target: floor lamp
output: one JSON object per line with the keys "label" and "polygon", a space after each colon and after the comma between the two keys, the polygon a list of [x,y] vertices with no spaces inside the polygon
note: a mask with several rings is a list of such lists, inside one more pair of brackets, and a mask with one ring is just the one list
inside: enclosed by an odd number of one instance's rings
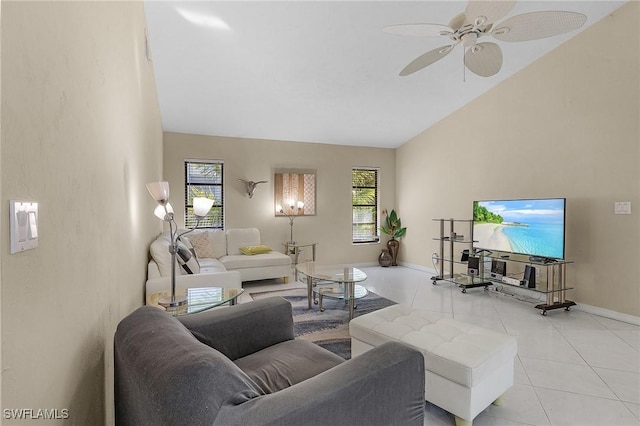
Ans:
{"label": "floor lamp", "polygon": [[169,251],[171,255],[171,296],[160,299],[159,304],[165,307],[175,307],[183,305],[187,302],[186,296],[176,296],[175,292],[176,286],[176,255],[178,251],[178,241],[180,237],[198,228],[200,222],[209,212],[213,204],[213,200],[202,197],[193,197],[193,209],[196,219],[196,223],[195,227],[179,234],[174,218],[173,209],[169,202],[169,183],[165,181],[148,183],[146,186],[152,197],[158,204],[154,211],[155,215],[162,220],[169,223],[170,233],[170,242]]}
{"label": "floor lamp", "polygon": [[295,241],[293,239],[293,224],[296,217],[300,215],[303,210],[304,206],[304,202],[300,201],[296,202],[293,200],[288,201],[287,211],[279,203],[276,207],[276,212],[287,216],[290,222],[290,238],[289,243],[294,245]]}

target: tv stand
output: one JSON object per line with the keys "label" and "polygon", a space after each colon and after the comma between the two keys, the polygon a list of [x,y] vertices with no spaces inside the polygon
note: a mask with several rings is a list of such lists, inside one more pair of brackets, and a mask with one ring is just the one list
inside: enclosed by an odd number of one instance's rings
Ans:
{"label": "tv stand", "polygon": [[[451,282],[461,288],[464,294],[468,288],[483,287],[486,291],[491,286],[498,291],[511,287],[545,295],[546,302],[535,305],[535,309],[540,309],[542,315],[546,316],[548,311],[563,308],[568,311],[576,303],[566,298],[566,292],[573,289],[567,286],[567,266],[573,264],[573,261],[563,260],[537,256],[529,257],[512,253],[494,252],[484,249],[474,248],[473,231],[473,220],[463,219],[432,219],[440,224],[440,236],[433,239],[439,241],[439,251],[437,259],[440,263],[440,270],[438,275],[431,278],[434,286],[440,280]],[[506,279],[491,278],[490,273],[485,267],[485,262],[489,263],[490,259],[508,263]],[[469,268],[469,261],[454,257],[455,247],[460,245],[464,249],[468,250],[469,256],[478,259],[478,268]],[[535,287],[524,286],[524,272],[529,266],[535,268]],[[461,239],[455,230],[464,226],[466,235]],[[447,222],[449,224],[447,233],[445,230]],[[448,270],[445,274],[444,267],[448,266]],[[445,245],[449,252],[445,254]],[[454,271],[457,266],[458,272]]]}
{"label": "tv stand", "polygon": [[[483,253],[478,253],[474,253],[473,242],[473,220],[463,219],[432,219],[439,222],[440,232],[440,236],[434,239],[439,241],[439,247],[438,260],[441,264],[439,275],[431,278],[434,286],[441,280],[452,282],[462,289],[462,293],[466,293],[467,289],[472,288],[483,287],[486,291],[493,283],[485,279]],[[470,256],[480,254],[478,261],[478,267],[472,274],[468,268],[469,260],[454,260],[454,253],[456,245],[457,246],[467,250]],[[464,265],[465,273],[455,273],[455,265]],[[467,235],[462,235],[462,239],[458,234],[459,228],[467,224],[465,231]],[[449,229],[448,233],[445,232],[445,223],[449,224]],[[448,265],[449,271],[445,274],[444,268],[445,264]],[[448,245],[448,254],[445,256],[445,245]]]}

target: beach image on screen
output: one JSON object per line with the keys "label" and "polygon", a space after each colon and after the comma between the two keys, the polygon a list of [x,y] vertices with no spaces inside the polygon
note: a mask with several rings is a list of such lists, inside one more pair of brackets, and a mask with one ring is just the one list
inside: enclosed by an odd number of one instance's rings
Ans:
{"label": "beach image on screen", "polygon": [[473,237],[478,248],[559,259],[564,258],[565,199],[532,199],[526,200],[474,201],[474,220]]}

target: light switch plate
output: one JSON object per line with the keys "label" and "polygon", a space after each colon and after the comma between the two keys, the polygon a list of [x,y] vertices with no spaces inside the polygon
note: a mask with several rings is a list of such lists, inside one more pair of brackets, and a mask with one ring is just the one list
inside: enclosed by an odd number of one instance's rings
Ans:
{"label": "light switch plate", "polygon": [[617,214],[631,214],[631,202],[615,202],[614,205],[614,213]]}
{"label": "light switch plate", "polygon": [[30,202],[10,200],[10,225],[11,233],[10,237],[11,245],[11,254],[31,249],[38,247],[38,202]]}

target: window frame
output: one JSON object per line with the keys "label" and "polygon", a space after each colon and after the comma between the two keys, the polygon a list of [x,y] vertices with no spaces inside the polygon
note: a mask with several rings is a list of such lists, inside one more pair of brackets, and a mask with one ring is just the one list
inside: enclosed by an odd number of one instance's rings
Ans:
{"label": "window frame", "polygon": [[[193,209],[193,205],[189,203],[191,191],[191,187],[210,188],[210,193],[215,194],[219,191],[221,200],[217,200],[214,195],[214,203],[211,210],[205,219],[200,222],[197,228],[218,229],[224,229],[225,224],[224,207],[224,160],[199,159],[184,159],[184,178],[185,188],[184,211],[184,224],[185,228],[195,228],[196,220],[194,215],[189,213]],[[190,165],[202,166],[211,165],[211,164],[220,165],[219,181],[209,183],[195,182],[190,182],[190,176],[189,169]]]}
{"label": "window frame", "polygon": [[[352,174],[352,244],[375,244],[380,242],[380,234],[379,230],[380,224],[380,204],[379,185],[380,167],[352,167],[351,176]],[[375,182],[373,186],[356,185],[354,178],[354,173],[359,171],[364,172],[374,172],[375,176]],[[363,189],[374,189],[374,199],[373,203],[356,203],[355,200],[356,191]],[[356,222],[355,218],[357,214],[355,210],[362,207],[369,208],[373,208],[373,213],[374,217],[372,222]],[[368,224],[374,227],[372,234],[367,238],[357,238],[356,225],[366,225]]]}

